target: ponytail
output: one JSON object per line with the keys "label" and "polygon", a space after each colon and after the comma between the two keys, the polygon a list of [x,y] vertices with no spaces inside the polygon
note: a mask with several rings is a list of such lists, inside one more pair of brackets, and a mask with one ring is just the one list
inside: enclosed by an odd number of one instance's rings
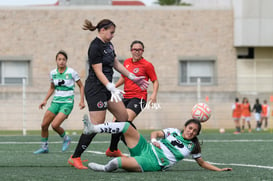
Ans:
{"label": "ponytail", "polygon": [[95,27],[92,23],[92,22],[86,19],[82,28],[84,30],[88,30],[93,31],[97,29],[98,29],[99,32],[103,27],[103,29],[107,29],[111,27],[112,26],[116,27],[116,26],[112,21],[108,19],[104,19],[99,22]]}

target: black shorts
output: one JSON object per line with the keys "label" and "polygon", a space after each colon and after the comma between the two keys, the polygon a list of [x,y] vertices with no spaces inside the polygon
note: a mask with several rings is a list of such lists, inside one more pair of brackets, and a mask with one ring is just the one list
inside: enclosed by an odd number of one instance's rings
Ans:
{"label": "black shorts", "polygon": [[136,98],[126,99],[124,97],[123,102],[124,104],[127,109],[130,109],[136,113],[137,116],[143,109],[144,109],[146,105],[146,101],[143,99]]}
{"label": "black shorts", "polygon": [[111,96],[111,92],[106,89],[107,88],[103,86],[99,86],[94,84],[92,85],[85,86],[84,90],[85,94],[85,97],[88,105],[89,111],[99,111],[106,110],[107,108],[107,102],[110,100]]}

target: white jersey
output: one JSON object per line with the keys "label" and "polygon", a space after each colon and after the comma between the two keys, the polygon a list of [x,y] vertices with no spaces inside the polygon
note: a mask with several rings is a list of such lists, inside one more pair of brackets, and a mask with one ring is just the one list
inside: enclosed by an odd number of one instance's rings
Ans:
{"label": "white jersey", "polygon": [[74,94],[75,82],[76,82],[81,79],[80,78],[78,74],[74,69],[67,67],[65,71],[63,73],[59,73],[58,69],[55,69],[50,72],[50,81],[54,84],[55,88],[55,93],[52,102],[61,103],[73,103],[74,99]]}
{"label": "white jersey", "polygon": [[153,151],[156,156],[158,160],[159,165],[163,167],[163,169],[165,169],[173,165],[179,161],[183,159],[192,155],[193,158],[197,158],[201,157],[201,153],[195,154],[191,154],[191,152],[195,146],[193,142],[189,140],[185,140],[182,136],[182,134],[180,130],[175,128],[169,128],[162,130],[164,133],[164,138],[160,140],[159,141],[161,149],[156,148],[158,147],[152,146]]}

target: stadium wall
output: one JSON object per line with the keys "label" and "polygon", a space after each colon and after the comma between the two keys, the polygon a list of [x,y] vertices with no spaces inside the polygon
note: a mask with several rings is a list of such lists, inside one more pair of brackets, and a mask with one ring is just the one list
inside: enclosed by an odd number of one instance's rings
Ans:
{"label": "stadium wall", "polygon": [[[26,88],[26,99],[22,101],[22,86],[12,86],[2,85],[0,91],[0,130],[15,130],[22,129],[22,122],[26,120],[26,130],[35,130],[39,129],[45,110],[38,110],[39,105],[46,95],[50,83],[48,77],[49,72],[56,67],[55,60],[55,55],[58,50],[63,49],[68,53],[68,65],[78,71],[84,83],[87,71],[87,52],[90,41],[96,37],[97,33],[84,31],[81,28],[85,19],[89,19],[95,24],[103,18],[108,18],[114,21],[117,27],[113,43],[119,59],[130,57],[129,44],[136,39],[143,41],[145,45],[144,57],[154,64],[160,84],[158,99],[159,107],[147,107],[144,112],[134,121],[139,129],[154,129],[168,127],[182,127],[184,121],[190,117],[191,107],[198,102],[207,102],[212,110],[212,117],[204,126],[205,128],[234,127],[234,123],[231,119],[231,105],[236,96],[242,96],[237,92],[236,71],[236,50],[233,46],[233,9],[202,9],[186,7],[159,7],[155,8],[139,7],[108,7],[98,6],[64,7],[40,7],[0,8],[0,60],[27,59],[31,62],[30,76]],[[216,63],[216,70],[217,80],[214,85],[201,86],[199,94],[196,85],[180,85],[179,80],[179,60],[183,57],[197,58],[208,57],[213,57]],[[82,114],[89,112],[87,107],[83,110],[78,109],[79,97],[79,92],[76,86],[76,93],[74,110],[63,126],[67,129],[82,129]],[[112,116],[108,113],[107,120],[112,121]],[[47,106],[51,105],[49,100]]]}

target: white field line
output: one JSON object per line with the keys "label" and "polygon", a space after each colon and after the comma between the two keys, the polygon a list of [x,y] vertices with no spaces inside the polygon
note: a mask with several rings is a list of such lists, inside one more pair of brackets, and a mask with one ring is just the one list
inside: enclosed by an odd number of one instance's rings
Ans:
{"label": "white field line", "polygon": [[[249,140],[245,139],[243,140],[236,140],[238,139],[234,140],[204,140],[200,139],[200,141],[207,142],[217,142],[215,143],[220,142],[220,143],[227,142],[273,142],[273,138],[272,140],[263,140],[259,139],[255,140]],[[38,144],[42,143],[40,141],[36,142],[25,142],[9,141],[0,141],[0,145],[3,144]],[[110,143],[110,141],[93,141],[92,144],[101,144]],[[59,144],[63,142],[61,141],[52,141],[54,142],[49,141],[50,144]],[[70,142],[76,144],[79,142],[75,141]]]}
{"label": "white field line", "polygon": [[[269,166],[257,165],[245,164],[229,163],[219,163],[206,161],[209,163],[213,165],[231,166],[249,167],[256,168],[261,168],[273,170],[273,166]],[[106,152],[94,151],[86,151],[86,152],[95,154],[104,155],[105,153]],[[181,161],[192,162],[196,162],[195,160],[191,159],[184,159]],[[129,156],[128,154],[124,154],[123,152],[124,155]]]}
{"label": "white field line", "polygon": [[[0,145],[3,144],[41,144],[41,141],[37,142],[22,142],[8,141],[6,142],[0,141]],[[93,141],[92,144],[101,144],[110,143],[109,141]],[[55,141],[53,142],[49,141],[50,144],[60,144],[64,142],[61,141]],[[70,142],[76,144],[79,142],[77,141],[72,141]]]}
{"label": "white field line", "polygon": [[[248,167],[255,168],[259,168],[273,170],[273,166],[255,165],[251,164],[247,164],[229,163],[219,163],[206,161],[209,162],[209,163],[214,165],[231,166]],[[205,142],[273,142],[273,140],[202,140]],[[1,141],[0,144],[36,144],[40,144],[40,142],[16,142],[12,141],[12,142],[9,141],[5,142]],[[105,153],[106,152],[95,151],[91,151],[87,150],[86,152],[95,154],[104,155]],[[110,143],[109,141],[93,141],[92,144],[101,144]],[[183,159],[183,161],[190,162],[195,162],[195,160],[191,159]],[[54,142],[50,142],[50,144],[59,144],[63,142],[61,141],[58,141]],[[77,143],[79,142],[72,141],[72,143],[78,144]],[[128,156],[130,155],[128,154],[127,154],[123,153]]]}
{"label": "white field line", "polygon": [[[269,166],[257,165],[245,164],[229,163],[218,163],[206,161],[209,163],[213,165],[223,165],[228,166],[226,165],[233,166],[247,167],[258,168],[263,168],[273,170],[273,166]],[[189,159],[183,159],[183,161],[194,162],[195,162],[195,160]]]}

